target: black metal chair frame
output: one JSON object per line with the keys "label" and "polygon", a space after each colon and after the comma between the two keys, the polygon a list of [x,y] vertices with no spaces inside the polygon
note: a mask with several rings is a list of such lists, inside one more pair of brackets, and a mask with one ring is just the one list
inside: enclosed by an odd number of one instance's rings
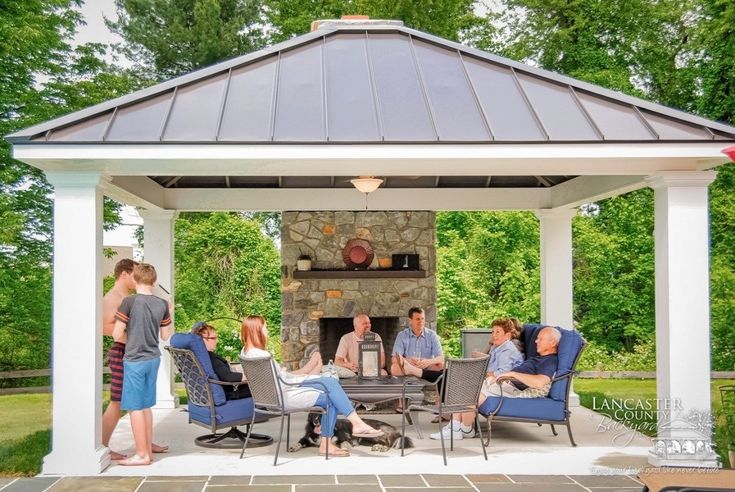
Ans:
{"label": "black metal chair frame", "polygon": [[[434,383],[438,397],[438,405],[423,405],[411,404],[404,410],[402,418],[402,435],[405,435],[405,428],[407,413],[417,411],[441,415],[450,414],[450,425],[453,425],[453,417],[455,413],[475,412],[475,427],[479,431],[480,442],[485,460],[487,461],[486,445],[479,424],[477,413],[477,404],[484,379],[489,356],[480,358],[460,359],[448,359],[446,365],[446,369]],[[439,429],[444,465],[447,465],[446,449],[442,430],[443,424],[441,417],[439,423]],[[469,375],[459,371],[460,366],[468,366]],[[453,450],[453,432],[450,432],[450,450]],[[418,425],[418,420],[411,416],[419,436]],[[403,402],[405,400],[406,381],[404,381],[403,390]],[[401,440],[401,456],[404,456],[403,440]],[[473,374],[474,370],[478,374]]]}
{"label": "black metal chair frame", "polygon": [[[507,416],[496,416],[502,406],[505,397],[502,390],[502,385],[499,385],[500,389],[500,400],[497,406],[493,412],[485,416],[487,420],[488,430],[485,445],[489,445],[491,437],[491,429],[492,421],[499,421],[535,423],[540,427],[544,424],[549,424],[554,436],[559,436],[554,425],[562,425],[566,426],[571,444],[574,448],[577,446],[572,433],[570,422],[569,397],[572,387],[572,377],[577,374],[576,367],[587,345],[586,341],[580,349],[573,363],[570,371],[563,375],[551,379],[551,384],[569,378],[569,383],[566,389],[564,402],[565,406],[565,414],[563,420],[552,420]],[[506,381],[513,378],[506,378]]]}
{"label": "black metal chair frame", "polygon": [[[196,405],[209,408],[211,425],[208,425],[193,419],[189,416],[188,422],[211,429],[211,434],[206,434],[195,438],[195,444],[200,447],[234,449],[238,448],[245,442],[247,434],[241,431],[237,427],[242,425],[247,426],[248,434],[251,434],[252,425],[256,422],[261,422],[267,420],[262,418],[255,420],[255,411],[252,418],[246,418],[234,422],[230,422],[225,426],[218,426],[215,418],[216,410],[210,384],[216,384],[222,386],[237,386],[242,383],[226,382],[208,378],[201,364],[190,349],[180,349],[169,346],[165,348],[170,353],[171,357],[185,384],[188,401]],[[253,447],[267,446],[273,442],[272,437],[260,434],[252,434],[254,441]],[[231,427],[226,433],[216,433],[222,427]],[[187,369],[187,363],[199,374],[193,374]],[[201,384],[204,380],[209,384]]]}
{"label": "black metal chair frame", "polygon": [[[245,376],[249,383],[254,400],[254,406],[258,413],[281,417],[280,428],[274,459],[273,466],[276,466],[283,434],[284,422],[284,417],[287,422],[286,443],[286,449],[288,452],[290,437],[290,417],[292,413],[313,412],[326,415],[329,405],[329,398],[327,398],[327,409],[315,406],[289,410],[285,410],[283,386],[298,387],[302,383],[289,383],[281,377],[273,359],[269,357],[248,358],[241,358],[241,362]],[[321,391],[328,395],[329,391],[324,384],[314,380],[311,384],[322,387]],[[240,458],[242,459],[247,448],[250,432],[243,443]],[[325,452],[325,459],[329,459],[329,445]],[[251,371],[248,366],[253,366]]]}

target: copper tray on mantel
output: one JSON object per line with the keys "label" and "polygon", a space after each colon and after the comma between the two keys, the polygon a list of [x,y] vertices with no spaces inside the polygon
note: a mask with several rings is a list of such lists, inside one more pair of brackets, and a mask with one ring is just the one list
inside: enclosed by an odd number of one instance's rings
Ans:
{"label": "copper tray on mantel", "polygon": [[374,258],[374,251],[370,244],[367,240],[355,238],[348,241],[343,249],[342,254],[343,259],[348,269],[365,269],[369,267]]}

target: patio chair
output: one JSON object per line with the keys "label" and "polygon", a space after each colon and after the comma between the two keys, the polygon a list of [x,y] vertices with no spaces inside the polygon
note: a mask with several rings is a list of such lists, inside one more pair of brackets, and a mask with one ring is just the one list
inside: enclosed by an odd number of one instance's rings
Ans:
{"label": "patio chair", "polygon": [[[201,337],[190,333],[175,333],[171,339],[171,345],[167,348],[183,380],[187,391],[189,423],[212,429],[210,433],[195,438],[195,444],[202,447],[215,448],[239,448],[246,438],[246,434],[236,427],[246,425],[249,434],[255,421],[261,422],[268,419],[261,416],[254,420],[255,416],[252,397],[234,400],[226,400],[223,386],[237,384],[217,380],[208,354]],[[251,438],[255,440],[253,446],[264,446],[272,443],[272,437],[255,433]],[[230,427],[229,431],[217,434],[218,430]]]}
{"label": "patio chair", "polygon": [[[297,386],[301,383],[290,383],[282,379],[271,356],[255,358],[241,358],[241,363],[254,400],[254,406],[258,413],[281,417],[280,428],[273,465],[276,466],[283,434],[284,422],[284,416],[287,424],[286,451],[289,447],[290,433],[290,417],[292,413],[305,412],[313,412],[326,414],[326,410],[320,407],[286,408],[284,404],[283,386]],[[243,444],[240,456],[241,460],[248,445],[249,431],[248,436]],[[329,459],[329,451],[328,446],[325,453],[325,459]],[[326,386],[322,385],[324,393],[328,393]],[[314,385],[321,385],[317,381]]]}
{"label": "patio chair", "polygon": [[[550,424],[553,435],[557,436],[555,425],[566,425],[571,445],[576,447],[570,424],[569,396],[571,389],[572,378],[575,373],[575,368],[586,345],[586,341],[578,332],[557,327],[562,335],[558,349],[558,366],[548,396],[543,398],[510,398],[492,396],[487,398],[479,408],[479,413],[488,419],[488,433],[487,444],[489,445],[492,421],[530,422],[539,424]],[[524,347],[524,354],[526,358],[534,357],[538,355],[535,342],[539,332],[546,325],[532,324],[523,325],[520,338]]]}
{"label": "patio chair", "polygon": [[[439,397],[438,405],[410,404],[403,413],[402,420],[402,435],[405,435],[405,428],[407,413],[414,412],[427,412],[437,415],[451,414],[450,423],[454,413],[475,412],[477,408],[477,403],[486,372],[488,356],[480,358],[464,359],[448,359],[446,365],[446,370],[435,382],[437,393]],[[444,465],[447,465],[446,451],[442,429],[443,423],[440,417],[439,427]],[[485,460],[487,460],[485,445],[475,413],[475,426],[480,434],[480,442]],[[450,450],[453,450],[453,433],[450,433]],[[404,382],[404,402],[408,377]],[[401,455],[404,455],[403,439],[401,441]],[[418,427],[418,421],[412,415],[412,419]]]}

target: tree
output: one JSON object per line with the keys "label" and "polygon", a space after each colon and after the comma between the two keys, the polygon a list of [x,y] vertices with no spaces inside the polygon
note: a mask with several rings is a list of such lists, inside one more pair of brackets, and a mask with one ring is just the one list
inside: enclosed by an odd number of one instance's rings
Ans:
{"label": "tree", "polygon": [[241,55],[263,46],[260,3],[249,0],[116,0],[118,21],[106,21],[110,29],[124,38],[125,42],[120,48],[127,57],[141,64],[155,78],[161,80],[207,66],[225,59]]}
{"label": "tree", "polygon": [[[6,2],[0,11],[0,134],[5,135],[19,129],[119,95],[139,86],[137,78],[115,71],[97,59],[102,47],[98,45],[83,46],[73,51],[69,42],[81,18],[76,9],[82,3],[75,0],[36,0],[32,2]],[[0,250],[0,370],[11,368],[47,367],[50,343],[52,205],[50,198],[52,191],[41,171],[11,158],[9,143],[2,141],[0,147]],[[116,214],[119,204],[106,200],[105,216],[107,227],[120,218]]]}
{"label": "tree", "polygon": [[[203,220],[198,220],[195,214],[186,214],[176,221],[176,242],[175,255],[176,277],[176,324],[187,328],[197,321],[227,316],[240,319],[250,314],[263,315],[271,326],[280,326],[281,314],[280,289],[280,256],[273,242],[264,235],[258,222],[242,218],[239,214],[213,213]],[[220,329],[222,341],[218,349],[224,355],[236,359],[241,346],[239,342],[239,326],[228,325],[224,329]]]}
{"label": "tree", "polygon": [[306,0],[264,0],[265,16],[274,29],[269,34],[270,42],[279,42],[309,31],[311,22],[320,19],[338,19],[343,15],[359,14],[368,16],[372,19],[402,20],[406,26],[458,41],[462,33],[478,25],[480,20],[473,12],[474,0],[330,0],[326,1]]}

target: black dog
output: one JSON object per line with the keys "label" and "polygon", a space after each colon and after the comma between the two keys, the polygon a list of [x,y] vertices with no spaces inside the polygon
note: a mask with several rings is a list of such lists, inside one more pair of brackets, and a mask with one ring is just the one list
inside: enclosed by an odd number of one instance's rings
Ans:
{"label": "black dog", "polygon": [[[352,434],[352,423],[345,419],[338,419],[335,426],[333,441],[339,447],[344,449],[351,446],[360,445],[371,446],[372,451],[385,452],[392,448],[400,448],[402,438],[405,448],[412,448],[413,444],[410,438],[402,437],[398,429],[391,425],[381,421],[370,419],[363,419],[366,424],[376,429],[383,431],[383,435],[375,438],[355,438]],[[319,447],[321,435],[321,413],[308,413],[305,435],[293,446],[288,449],[290,453],[306,447]]]}

